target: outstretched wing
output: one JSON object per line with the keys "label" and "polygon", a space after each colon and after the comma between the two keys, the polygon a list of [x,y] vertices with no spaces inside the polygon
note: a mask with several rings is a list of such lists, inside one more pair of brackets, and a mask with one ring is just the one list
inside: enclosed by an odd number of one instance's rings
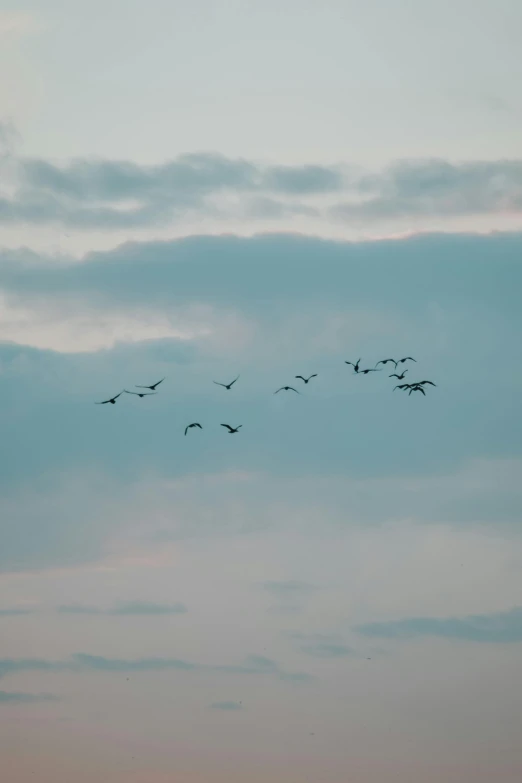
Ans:
{"label": "outstretched wing", "polygon": [[380,361],[376,363],[375,367],[378,367],[381,362],[384,366],[385,365],[390,362],[396,364],[396,361],[393,359],[389,358],[385,360],[380,360]]}
{"label": "outstretched wing", "polygon": [[132,391],[129,391],[125,389],[124,392],[130,394],[138,396],[140,396],[140,394]]}
{"label": "outstretched wing", "polygon": [[288,390],[293,390],[295,393],[300,394],[300,392],[299,392],[293,387],[287,387]]}
{"label": "outstretched wing", "polygon": [[309,380],[312,378],[317,377],[317,374],[313,374],[309,377],[308,381]]}
{"label": "outstretched wing", "polygon": [[226,428],[230,431],[234,430],[233,429],[230,425],[226,424],[222,424],[219,426],[222,426]]}
{"label": "outstretched wing", "polygon": [[240,376],[239,375],[229,384],[227,385],[230,387],[238,380]]}
{"label": "outstretched wing", "polygon": [[111,402],[111,400],[108,400],[100,402],[95,402],[95,404],[102,404],[100,405],[106,404],[110,402]]}
{"label": "outstretched wing", "polygon": [[435,388],[436,384],[432,382],[427,380],[424,380],[418,383],[419,386],[424,384],[428,384],[434,386]]}
{"label": "outstretched wing", "polygon": [[189,425],[185,428],[185,432],[184,433],[186,437],[188,430],[189,429],[191,425]]}
{"label": "outstretched wing", "polygon": [[273,393],[276,394],[283,390],[284,390],[285,387],[282,387],[280,388]]}
{"label": "outstretched wing", "polygon": [[297,379],[301,379],[306,383],[307,381],[308,380],[303,377],[304,376],[299,375],[294,377]]}
{"label": "outstretched wing", "polygon": [[406,360],[410,360],[416,362],[416,360],[412,357],[408,356],[400,360],[400,362],[404,363]]}
{"label": "outstretched wing", "polygon": [[198,428],[202,429],[202,427],[199,423],[195,423],[191,426],[199,427]]}
{"label": "outstretched wing", "polygon": [[410,388],[410,384],[401,384],[394,387],[394,390],[398,388],[402,390],[402,389],[409,388]]}
{"label": "outstretched wing", "polygon": [[213,381],[213,383],[216,383],[214,384],[219,385],[226,388],[226,385],[218,382]]}

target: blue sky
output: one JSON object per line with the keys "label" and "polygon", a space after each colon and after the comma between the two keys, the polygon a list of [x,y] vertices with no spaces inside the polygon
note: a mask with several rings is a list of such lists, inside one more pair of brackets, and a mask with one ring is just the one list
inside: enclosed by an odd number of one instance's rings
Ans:
{"label": "blue sky", "polygon": [[[416,783],[519,782],[522,766],[517,680],[522,636],[521,566],[522,454],[520,339],[522,164],[519,34],[522,10],[516,2],[382,2],[268,3],[77,2],[47,0],[14,9],[0,1],[0,234],[0,626],[0,746],[9,783],[26,783],[37,769],[43,781],[212,781],[376,783],[391,777]],[[414,356],[405,380],[434,380],[425,397],[395,391],[390,369],[361,377],[344,363],[361,357],[365,368],[386,357]],[[93,403],[166,376],[154,399],[123,395],[114,406]],[[241,377],[230,392],[213,384]],[[303,394],[273,393],[289,383]],[[232,438],[219,425],[243,425]],[[306,387],[295,375],[318,374]]]}

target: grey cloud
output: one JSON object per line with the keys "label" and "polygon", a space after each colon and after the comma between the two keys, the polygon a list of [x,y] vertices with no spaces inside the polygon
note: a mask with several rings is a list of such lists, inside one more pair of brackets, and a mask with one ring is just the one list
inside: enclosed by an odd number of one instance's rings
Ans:
{"label": "grey cloud", "polygon": [[237,711],[242,709],[242,705],[240,703],[232,701],[222,701],[218,702],[215,702],[210,705],[210,708],[225,711]]}
{"label": "grey cloud", "polygon": [[263,583],[264,589],[280,599],[294,598],[298,596],[306,596],[316,591],[318,588],[311,584],[304,582],[289,580],[291,581],[268,581]]}
{"label": "grey cloud", "polygon": [[297,632],[293,632],[289,635],[300,651],[311,656],[321,658],[343,658],[356,656],[357,654],[353,648],[348,646],[337,636],[325,634],[306,634]]}
{"label": "grey cloud", "polygon": [[136,602],[123,602],[106,613],[117,615],[162,615],[183,614],[188,611],[185,605],[181,603],[167,604],[162,604],[134,601]]}
{"label": "grey cloud", "polygon": [[57,608],[60,613],[71,614],[97,614],[131,616],[158,616],[184,614],[188,611],[185,605],[181,603],[163,604],[149,602],[133,601],[122,602],[108,609],[102,609],[92,606],[77,604],[63,605]]}
{"label": "grey cloud", "polygon": [[379,622],[360,625],[354,629],[365,636],[391,639],[404,639],[429,636],[457,640],[488,643],[511,643],[522,642],[522,607],[515,607],[511,611],[480,615],[471,615],[460,618],[451,617],[447,618],[410,618],[387,622]]}
{"label": "grey cloud", "polygon": [[283,681],[296,682],[309,682],[313,677],[303,672],[289,672],[281,668],[276,662],[262,656],[249,655],[242,664],[234,665],[210,664],[198,664],[180,659],[168,658],[116,659],[82,653],[78,653],[63,661],[50,661],[43,659],[0,659],[0,677],[18,673],[31,671],[62,672],[76,672],[89,671],[123,673],[153,672],[157,671],[212,672],[234,675],[271,675]]}
{"label": "grey cloud", "polygon": [[39,694],[35,694],[20,692],[12,692],[0,691],[0,704],[28,704],[41,702],[56,701],[56,697],[51,694],[43,693]]}
{"label": "grey cloud", "polygon": [[[212,153],[196,153],[157,165],[140,165],[130,161],[78,159],[61,166],[39,159],[17,158],[18,188],[13,197],[0,199],[0,222],[9,223],[23,222],[36,223],[58,222],[80,228],[140,228],[177,219],[192,211],[206,215],[282,219],[290,215],[328,216],[334,219],[354,218],[371,221],[406,216],[451,216],[519,211],[522,207],[522,160],[473,161],[455,164],[442,159],[401,160],[378,172],[347,173],[347,167],[308,164],[296,166],[265,165]],[[223,193],[239,196],[256,196],[244,207],[217,207],[215,197]],[[308,196],[327,195],[336,202],[321,209],[308,204]]]}
{"label": "grey cloud", "polygon": [[26,609],[12,608],[14,609],[0,609],[0,617],[22,616],[32,614],[34,613],[34,610]]}

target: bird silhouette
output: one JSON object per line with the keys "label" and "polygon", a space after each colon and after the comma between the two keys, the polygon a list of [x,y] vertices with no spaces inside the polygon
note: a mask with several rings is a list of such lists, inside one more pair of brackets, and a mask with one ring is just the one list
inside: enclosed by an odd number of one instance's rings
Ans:
{"label": "bird silhouette", "polygon": [[110,403],[111,404],[115,404],[116,401],[123,392],[123,391],[108,400],[97,402],[94,404],[99,404],[101,405]]}
{"label": "bird silhouette", "polygon": [[225,384],[213,381],[216,385],[219,385],[227,389],[228,390],[232,389],[231,388],[239,378],[240,376],[238,375],[233,381],[228,384]]}
{"label": "bird silhouette", "polygon": [[290,390],[294,391],[295,393],[300,394],[294,387],[286,386],[279,388],[278,390],[273,393],[276,394],[283,390],[287,391]]}
{"label": "bird silhouette", "polygon": [[301,375],[295,376],[296,379],[301,379],[306,384],[308,384],[311,379],[318,376],[316,375],[318,374],[313,374],[306,378]]}
{"label": "bird silhouette", "polygon": [[231,434],[237,433],[242,426],[243,425],[239,425],[235,428],[234,428],[227,424],[223,424],[219,425],[222,426],[228,429],[230,435]]}
{"label": "bird silhouette", "polygon": [[405,361],[410,360],[416,362],[416,360],[412,357],[406,357],[397,361],[397,364],[405,363]]}
{"label": "bird silhouette", "polygon": [[397,389],[398,388],[402,390],[407,388],[411,388],[411,384],[407,383],[403,383],[405,384],[396,385],[393,390]]}
{"label": "bird silhouette", "polygon": [[389,376],[390,378],[393,377],[397,378],[399,380],[403,380],[405,376],[408,371],[406,368],[401,374],[394,373]]}
{"label": "bird silhouette", "polygon": [[388,363],[394,363],[396,369],[397,363],[397,361],[391,358],[389,358],[385,360],[379,360],[381,361],[377,362],[375,366],[378,367],[380,363],[381,364],[385,365]]}
{"label": "bird silhouette", "polygon": [[202,426],[197,422],[196,422],[189,424],[185,429],[185,433],[184,431],[185,436],[186,436],[189,429],[196,427],[202,429]]}
{"label": "bird silhouette", "polygon": [[372,372],[375,372],[382,371],[375,368],[367,368],[369,369],[360,370],[358,374],[362,374],[365,375]]}
{"label": "bird silhouette", "polygon": [[156,392],[149,392],[139,393],[131,391],[129,391],[125,389],[124,391],[125,393],[134,395],[139,397],[142,398],[146,396],[153,396],[158,393]]}
{"label": "bird silhouette", "polygon": [[344,362],[347,364],[353,366],[355,373],[357,373],[359,372],[359,368],[361,359],[360,357],[355,364],[351,362],[347,361]]}
{"label": "bird silhouette", "polygon": [[158,386],[166,379],[164,378],[150,386],[140,385],[136,385],[136,388],[141,388],[150,389],[151,391],[155,391],[157,386]]}

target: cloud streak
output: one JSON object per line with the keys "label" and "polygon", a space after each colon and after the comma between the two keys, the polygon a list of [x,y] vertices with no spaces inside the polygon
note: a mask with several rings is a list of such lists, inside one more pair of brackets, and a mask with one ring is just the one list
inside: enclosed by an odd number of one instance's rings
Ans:
{"label": "cloud streak", "polygon": [[58,611],[64,614],[99,615],[101,614],[115,616],[159,616],[185,614],[188,610],[183,603],[163,604],[148,602],[132,601],[130,602],[122,602],[106,610],[91,606],[78,604],[63,605],[58,607]]}
{"label": "cloud streak", "polygon": [[274,661],[263,656],[251,655],[246,657],[242,664],[231,665],[217,664],[201,664],[174,658],[154,658],[124,659],[110,658],[82,653],[77,653],[64,660],[52,661],[34,658],[0,659],[0,677],[23,672],[40,671],[57,673],[62,672],[85,672],[130,673],[172,671],[195,672],[210,672],[234,675],[269,675],[283,681],[299,683],[304,683],[312,680],[311,676],[303,672],[290,672],[283,669]]}
{"label": "cloud streak", "polygon": [[357,220],[366,223],[408,217],[444,218],[474,215],[519,213],[522,209],[522,160],[453,162],[443,159],[399,160],[379,171],[364,171],[349,164],[284,166],[263,164],[213,153],[194,153],[155,165],[142,165],[126,160],[75,159],[60,165],[41,159],[13,157],[15,175],[9,191],[0,198],[0,223],[60,224],[81,229],[95,228],[102,230],[141,228],[179,222],[189,215],[219,218],[282,220],[292,215],[307,215],[335,221]]}
{"label": "cloud streak", "polygon": [[522,642],[522,607],[515,607],[511,611],[482,615],[470,615],[465,617],[431,618],[416,617],[387,622],[363,624],[356,627],[356,631],[366,636],[387,639],[408,639],[422,637],[437,637],[446,639],[498,644]]}

